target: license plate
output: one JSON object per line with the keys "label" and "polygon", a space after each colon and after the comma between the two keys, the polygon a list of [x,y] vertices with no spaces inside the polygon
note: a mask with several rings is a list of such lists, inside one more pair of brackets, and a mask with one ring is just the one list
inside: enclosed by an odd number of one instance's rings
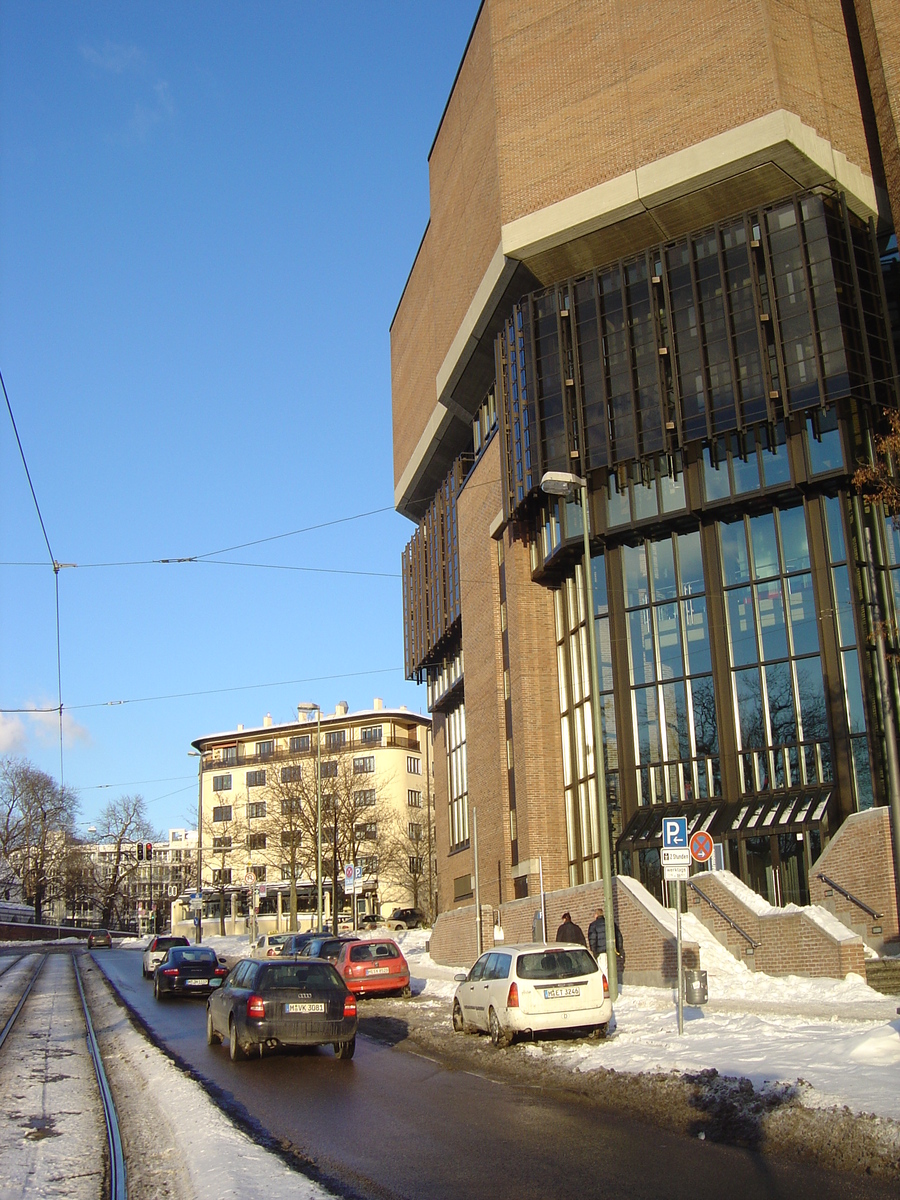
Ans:
{"label": "license plate", "polygon": [[197,987],[202,986],[207,987],[210,983],[210,979],[188,979],[184,981],[186,987]]}
{"label": "license plate", "polygon": [[389,974],[390,968],[386,966],[384,967],[374,967],[366,969],[366,976]]}
{"label": "license plate", "polygon": [[285,1004],[285,1013],[290,1014],[325,1013],[325,1006],[324,1002],[300,1002],[298,1003],[289,1003]]}
{"label": "license plate", "polygon": [[571,997],[578,997],[581,993],[579,987],[561,987],[557,988],[550,988],[544,989],[544,999],[553,999]]}

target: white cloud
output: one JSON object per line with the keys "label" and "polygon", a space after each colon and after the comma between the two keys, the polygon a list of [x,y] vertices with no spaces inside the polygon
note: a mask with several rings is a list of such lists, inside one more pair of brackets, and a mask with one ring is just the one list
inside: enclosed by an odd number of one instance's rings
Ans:
{"label": "white cloud", "polygon": [[0,713],[0,754],[16,754],[22,751],[27,740],[25,728],[21,718],[17,716]]}
{"label": "white cloud", "polygon": [[[21,722],[23,739],[27,741],[32,737],[42,745],[49,746],[59,742],[59,719],[58,710],[51,710],[49,703],[26,704],[27,711],[22,716],[26,719]],[[63,736],[66,743],[77,743],[88,745],[92,742],[90,731],[63,709]]]}
{"label": "white cloud", "polygon": [[91,46],[83,45],[79,48],[82,56],[90,65],[114,74],[120,74],[141,62],[143,58],[141,51],[135,46],[126,46],[113,43],[107,40],[103,45],[102,49],[98,50]]}

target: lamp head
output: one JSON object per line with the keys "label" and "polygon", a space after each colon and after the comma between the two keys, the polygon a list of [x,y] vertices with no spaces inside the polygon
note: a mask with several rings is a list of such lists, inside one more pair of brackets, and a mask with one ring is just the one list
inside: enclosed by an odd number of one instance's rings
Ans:
{"label": "lamp head", "polygon": [[541,478],[541,490],[547,494],[562,496],[568,496],[586,486],[586,480],[574,473],[555,471],[548,471]]}

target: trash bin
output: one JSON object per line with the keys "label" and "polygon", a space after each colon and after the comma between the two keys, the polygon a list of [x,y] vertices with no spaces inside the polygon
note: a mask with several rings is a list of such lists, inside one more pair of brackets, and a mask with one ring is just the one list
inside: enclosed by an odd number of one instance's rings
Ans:
{"label": "trash bin", "polygon": [[683,971],[684,979],[685,1002],[690,1005],[702,1005],[708,1001],[708,995],[707,972],[699,969],[687,969]]}

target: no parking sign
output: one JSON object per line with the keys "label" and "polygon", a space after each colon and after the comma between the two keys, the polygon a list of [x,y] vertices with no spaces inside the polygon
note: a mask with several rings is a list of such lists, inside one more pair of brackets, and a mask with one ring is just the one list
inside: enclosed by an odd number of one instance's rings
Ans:
{"label": "no parking sign", "polygon": [[703,863],[707,862],[712,856],[713,852],[713,842],[711,836],[704,831],[697,831],[692,836],[690,840],[690,853],[695,862]]}

